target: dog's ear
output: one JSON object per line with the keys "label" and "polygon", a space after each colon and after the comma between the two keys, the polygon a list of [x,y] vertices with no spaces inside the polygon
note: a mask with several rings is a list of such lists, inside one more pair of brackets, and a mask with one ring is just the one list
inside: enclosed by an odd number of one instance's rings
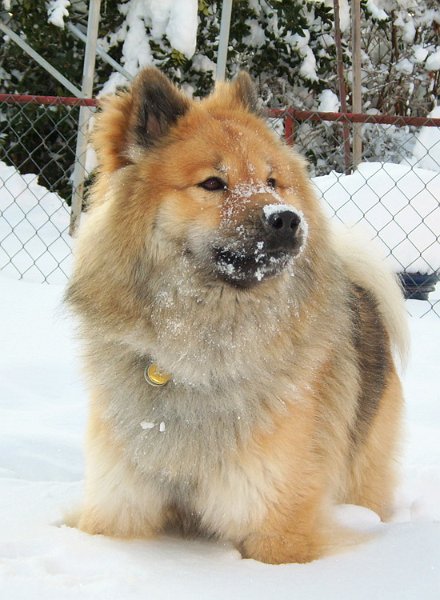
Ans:
{"label": "dog's ear", "polygon": [[256,88],[252,79],[246,71],[240,71],[236,77],[232,81],[226,82],[217,82],[213,94],[207,100],[207,105],[218,106],[222,106],[232,108],[242,107],[249,111],[261,116]]}
{"label": "dog's ear", "polygon": [[131,88],[114,95],[106,96],[100,99],[100,112],[97,116],[93,132],[93,145],[97,154],[100,171],[111,173],[137,160],[141,151],[152,146],[161,136],[165,135],[173,123],[189,109],[190,102],[170,81],[155,68],[146,68],[134,80]]}
{"label": "dog's ear", "polygon": [[157,68],[145,68],[134,80],[131,88],[132,106],[128,125],[130,142],[143,148],[149,148],[159,139],[166,134],[171,126],[189,109],[190,102]]}
{"label": "dog's ear", "polygon": [[250,111],[259,114],[260,112],[258,102],[258,97],[255,84],[248,73],[244,71],[240,71],[238,74],[230,84],[233,93],[238,101],[242,104]]}

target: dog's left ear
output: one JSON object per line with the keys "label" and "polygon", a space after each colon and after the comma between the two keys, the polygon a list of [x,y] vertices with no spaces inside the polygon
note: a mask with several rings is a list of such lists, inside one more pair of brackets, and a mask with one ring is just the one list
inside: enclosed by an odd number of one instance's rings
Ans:
{"label": "dog's left ear", "polygon": [[259,114],[260,112],[258,101],[258,97],[255,84],[247,72],[241,70],[236,77],[232,81],[229,85],[231,90],[237,101],[250,111]]}
{"label": "dog's left ear", "polygon": [[155,144],[160,138],[167,134],[171,126],[189,109],[190,101],[173,85],[171,81],[156,68],[145,68],[134,80],[131,88],[132,104],[128,127],[131,143],[144,148],[148,148]]}

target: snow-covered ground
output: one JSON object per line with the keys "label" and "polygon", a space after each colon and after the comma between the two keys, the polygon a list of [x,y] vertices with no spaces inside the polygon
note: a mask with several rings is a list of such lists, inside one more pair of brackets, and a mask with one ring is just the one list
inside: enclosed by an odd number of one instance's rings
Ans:
{"label": "snow-covered ground", "polygon": [[108,599],[225,599],[292,598],[354,600],[377,598],[388,600],[438,600],[440,593],[440,392],[438,380],[438,358],[440,354],[440,318],[433,314],[411,321],[413,344],[412,358],[405,379],[407,403],[406,437],[402,459],[402,481],[394,523],[379,524],[375,515],[364,509],[345,506],[342,517],[357,526],[375,530],[375,539],[344,554],[323,559],[308,565],[267,566],[250,560],[241,560],[235,549],[213,541],[190,541],[167,537],[151,541],[122,541],[90,536],[61,525],[64,512],[76,504],[81,494],[83,471],[82,442],[86,416],[86,397],[78,369],[71,321],[62,308],[62,286],[17,281],[0,273],[0,327],[2,342],[0,350],[0,597],[10,600]]}
{"label": "snow-covered ground", "polygon": [[13,167],[0,162],[0,271],[17,278],[21,276],[28,281],[55,283],[65,283],[71,266],[72,253],[71,248],[71,240],[68,234],[69,222],[69,210],[65,202],[56,194],[39,185],[36,174],[21,174]]}
{"label": "snow-covered ground", "polygon": [[[375,514],[359,507],[340,507],[340,518],[356,527],[374,532],[374,539],[341,555],[325,558],[307,565],[270,566],[242,559],[232,547],[213,541],[165,537],[150,541],[120,541],[87,535],[62,525],[63,514],[77,503],[81,495],[83,472],[82,448],[87,400],[76,358],[73,325],[62,305],[63,285],[57,281],[49,285],[27,280],[17,281],[17,270],[22,268],[18,253],[15,268],[9,262],[0,272],[0,556],[0,597],[10,600],[109,599],[234,599],[287,598],[357,600],[376,598],[383,600],[439,600],[440,594],[440,387],[438,380],[440,348],[440,317],[424,301],[407,303],[411,314],[428,313],[422,318],[411,317],[412,355],[404,380],[407,401],[406,434],[401,458],[402,478],[394,520],[387,524],[380,524]],[[29,180],[30,187],[17,188],[20,178],[7,168],[0,172],[9,183],[0,192],[0,207],[9,219],[18,218],[15,230],[28,236],[26,222],[18,208],[29,211],[40,231],[27,249],[37,248],[39,272],[28,270],[28,279],[39,278],[54,258],[66,260],[67,213],[60,208],[55,197],[43,198],[43,189]],[[13,252],[20,250],[19,239],[0,218],[0,237],[6,233]],[[45,224],[46,217],[39,214],[40,203],[53,214],[58,234]],[[51,248],[51,254],[41,253],[45,244]],[[18,195],[19,205],[10,202],[11,196]]]}

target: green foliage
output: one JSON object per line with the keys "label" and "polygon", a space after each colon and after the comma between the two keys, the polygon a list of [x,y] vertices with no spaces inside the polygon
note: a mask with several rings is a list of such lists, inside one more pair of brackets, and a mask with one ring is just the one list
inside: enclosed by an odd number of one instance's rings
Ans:
{"label": "green foliage", "polygon": [[[320,93],[328,88],[337,94],[336,58],[332,5],[325,0],[234,0],[233,5],[226,77],[233,77],[241,68],[249,71],[259,85],[260,94],[265,104],[272,107],[318,108]],[[414,43],[433,52],[438,45],[440,17],[437,0],[423,0],[411,11],[390,12],[387,19],[375,19],[369,12],[366,0],[362,0],[362,27],[364,107],[403,115],[408,112],[410,93],[412,114],[426,114],[439,92],[440,71],[427,74],[423,63],[413,60],[411,46],[403,33],[406,23],[412,22],[416,31]],[[3,128],[0,137],[0,159],[26,171],[39,173],[42,184],[68,198],[75,145],[77,108],[43,109],[29,106],[25,108],[2,105],[0,109],[0,123],[11,125]],[[173,80],[198,97],[206,95],[213,88],[219,39],[222,0],[199,0],[197,47],[195,55],[189,58],[174,48],[166,36],[154,37],[147,10],[141,15],[150,52],[148,58]],[[77,86],[81,86],[84,45],[67,30],[48,23],[47,1],[11,0],[9,26]],[[70,95],[61,85],[46,73],[15,44],[6,39],[0,46],[0,92],[27,93],[49,95]],[[130,31],[127,18],[133,0],[102,0],[99,40],[107,52],[124,66],[124,41]],[[85,31],[87,23],[87,1],[71,0],[68,21]],[[112,73],[112,68],[98,58],[96,63],[95,94],[102,89]],[[349,31],[345,32],[342,41],[348,93],[351,62]],[[403,57],[414,62],[414,77],[408,77],[398,66]],[[323,127],[320,135],[326,148],[330,129]]]}
{"label": "green foliage", "polygon": [[[70,203],[71,189],[70,179],[73,169],[79,108],[59,106],[43,107],[35,105],[23,105],[1,104],[0,109],[0,120],[2,124],[2,134],[0,138],[0,160],[13,165],[22,172],[39,174],[39,182],[51,191],[56,191]],[[74,84],[81,89],[83,65],[84,45],[67,31],[48,23],[47,7],[46,2],[36,2],[32,0],[12,0],[9,15],[3,12],[1,16],[9,16],[6,24]],[[71,96],[70,92],[27,55],[21,48],[8,38],[0,46],[0,93],[10,93],[55,96]],[[87,23],[87,16],[84,12],[72,10],[72,21],[79,26]],[[110,66],[100,63],[97,70],[97,78],[106,80],[111,72]],[[115,3],[104,3],[104,16],[109,4],[114,4],[114,10],[107,12],[107,19],[121,18]],[[85,2],[81,8],[86,8]]]}
{"label": "green foliage", "polygon": [[34,173],[39,175],[39,183],[51,191],[55,191],[65,198],[69,204],[71,193],[70,175],[72,171],[75,154],[76,134],[79,110],[78,108],[58,106],[41,106],[34,104],[21,105],[6,104],[1,105],[2,121],[8,124],[3,128],[5,132],[0,138],[0,159],[14,166],[22,173]]}
{"label": "green foliage", "polygon": [[[319,92],[328,87],[335,71],[335,51],[332,39],[333,11],[324,2],[299,0],[235,0],[233,5],[228,54],[227,77],[232,77],[241,69],[247,70],[259,82],[261,94],[271,106],[285,106],[288,98],[285,93],[289,90],[294,94],[299,87],[303,88],[297,96],[297,103],[310,107]],[[149,43],[155,63],[176,82],[189,86],[195,96],[204,96],[213,88],[215,73],[215,63],[217,55],[222,2],[218,0],[199,0],[199,20],[197,46],[198,50],[192,58],[188,59],[173,49],[166,37],[156,40],[150,37]],[[301,70],[307,51],[316,61],[316,67]]]}

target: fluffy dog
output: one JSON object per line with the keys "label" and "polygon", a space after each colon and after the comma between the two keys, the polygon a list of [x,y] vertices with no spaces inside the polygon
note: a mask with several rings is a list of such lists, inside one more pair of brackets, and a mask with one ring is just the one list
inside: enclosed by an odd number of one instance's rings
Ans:
{"label": "fluffy dog", "polygon": [[405,343],[404,309],[399,287],[379,261],[368,258],[366,248],[331,230],[309,182],[305,162],[273,133],[260,116],[252,80],[243,72],[232,82],[218,85],[212,95],[199,102],[190,101],[159,71],[148,68],[139,74],[129,90],[104,100],[93,137],[100,164],[88,216],[77,241],[75,269],[67,293],[67,301],[79,317],[91,403],[87,443],[85,500],[76,524],[84,532],[128,538],[150,537],[172,526],[232,541],[244,556],[270,563],[309,562],[338,545],[339,534],[330,521],[330,505],[341,502],[365,505],[385,519],[390,513],[395,482],[394,465],[401,421],[402,397],[392,349],[403,351]]}

